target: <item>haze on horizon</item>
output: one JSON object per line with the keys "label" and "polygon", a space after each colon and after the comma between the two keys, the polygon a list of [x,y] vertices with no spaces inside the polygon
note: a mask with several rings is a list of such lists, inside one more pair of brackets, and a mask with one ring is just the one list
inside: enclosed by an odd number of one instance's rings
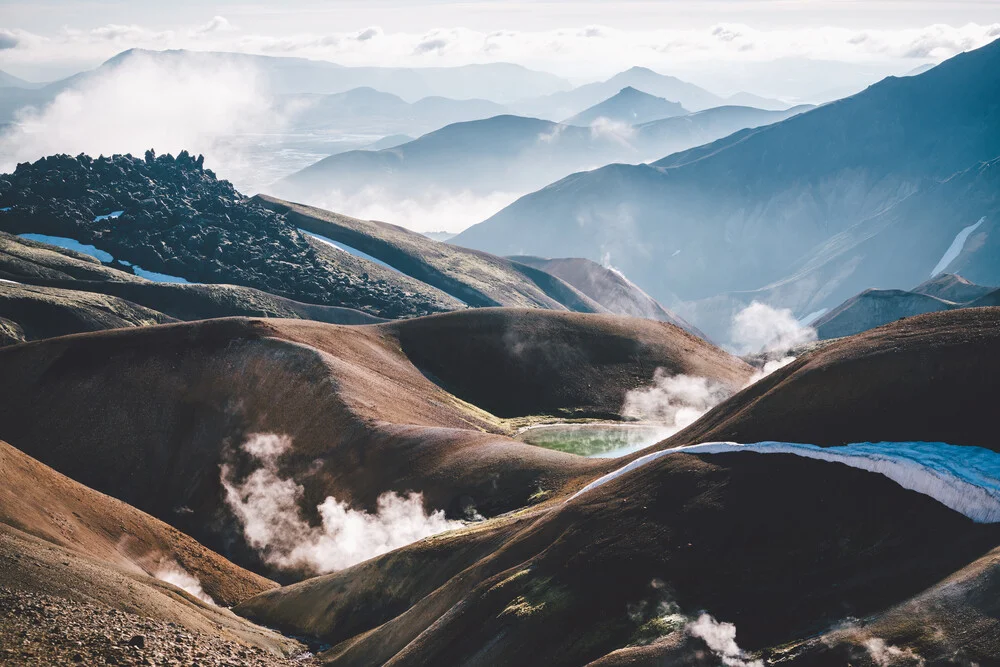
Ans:
{"label": "haze on horizon", "polygon": [[[486,63],[511,63],[562,77],[556,90],[604,80],[638,65],[697,85],[715,96],[716,103],[780,108],[827,102],[859,91],[888,75],[903,75],[983,45],[1000,36],[1000,18],[992,1],[718,0],[635,0],[611,4],[592,0],[504,1],[392,0],[282,3],[221,1],[209,4],[183,0],[170,3],[16,0],[0,7],[0,71],[34,82],[56,81],[93,69],[127,49],[211,51],[318,60],[349,66],[443,68]],[[620,85],[576,106],[539,104],[545,95],[524,92],[524,99],[470,92],[459,83],[428,95],[486,100],[485,111],[453,110],[410,124],[368,123],[384,109],[380,100],[318,130],[291,117],[296,109],[316,101],[295,94],[342,91],[274,90],[274,82],[245,61],[219,66],[193,60],[177,68],[149,62],[65,85],[48,97],[10,108],[0,133],[0,169],[52,153],[175,152],[183,149],[206,154],[207,164],[245,193],[271,192],[278,181],[334,153],[365,148],[394,135],[415,138],[452,123],[506,113],[561,122],[619,91]],[[454,179],[402,195],[375,184],[362,190],[313,193],[302,200],[355,216],[388,220],[419,231],[458,231],[483,220],[549,179],[530,184],[496,182],[486,193]],[[613,161],[638,162],[663,157],[626,148],[555,166],[553,178]],[[593,128],[605,141],[650,144],[626,125],[612,123]],[[402,96],[401,105],[418,99],[364,80],[354,85]],[[508,169],[523,170],[513,160]]]}
{"label": "haze on horizon", "polygon": [[983,45],[1000,34],[996,3],[989,0],[920,0],[916,2],[837,0],[636,0],[611,4],[590,0],[518,1],[392,0],[282,3],[222,1],[209,4],[186,0],[169,3],[50,0],[16,0],[0,8],[0,69],[32,81],[54,80],[87,69],[128,48],[213,50],[320,59],[347,65],[408,66],[449,66],[488,62],[511,62],[569,77],[575,83],[606,77],[636,64],[679,76],[699,76],[697,83],[726,94],[745,89],[760,94],[796,97],[791,88],[782,92],[752,90],[768,79],[740,85],[724,71],[735,64],[801,59],[827,60],[854,64],[882,74],[897,73]]}

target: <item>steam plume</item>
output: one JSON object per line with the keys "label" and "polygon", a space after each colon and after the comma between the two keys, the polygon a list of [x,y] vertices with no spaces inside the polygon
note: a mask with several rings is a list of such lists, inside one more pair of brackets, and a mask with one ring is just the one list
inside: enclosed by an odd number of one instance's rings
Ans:
{"label": "steam plume", "polygon": [[719,382],[706,378],[681,374],[672,376],[667,374],[664,369],[659,368],[654,372],[653,385],[627,392],[622,410],[623,417],[659,423],[671,430],[670,435],[684,428],[695,421],[703,414],[730,395],[730,389]]}
{"label": "steam plume", "polygon": [[441,510],[428,514],[424,511],[421,494],[411,492],[404,496],[391,492],[384,493],[377,499],[377,512],[373,514],[353,509],[329,496],[317,507],[322,525],[312,527],[303,516],[300,505],[305,489],[293,480],[279,476],[278,458],[292,446],[290,437],[271,434],[254,434],[241,447],[260,466],[241,481],[237,480],[231,467],[223,464],[221,474],[228,505],[241,524],[248,544],[259,551],[266,562],[281,569],[306,571],[318,574],[339,570],[432,535],[461,526],[460,522],[447,520]]}
{"label": "steam plume", "polygon": [[194,597],[209,604],[216,605],[214,601],[203,589],[198,579],[186,571],[178,564],[172,561],[165,561],[159,567],[153,574],[156,578],[171,584],[185,591]]}
{"label": "steam plume", "polygon": [[800,345],[817,340],[816,329],[803,325],[796,320],[790,309],[777,309],[763,303],[755,301],[734,316],[730,337],[739,354],[783,352]]}
{"label": "steam plume", "polygon": [[763,662],[758,660],[746,660],[744,651],[742,651],[735,641],[736,629],[732,623],[719,622],[709,614],[703,612],[696,621],[689,622],[685,629],[690,636],[702,639],[711,651],[717,655],[726,667],[763,667]]}

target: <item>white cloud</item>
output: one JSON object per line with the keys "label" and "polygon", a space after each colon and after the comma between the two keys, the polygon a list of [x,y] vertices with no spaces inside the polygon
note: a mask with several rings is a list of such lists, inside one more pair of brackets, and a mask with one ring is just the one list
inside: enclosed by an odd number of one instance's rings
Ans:
{"label": "white cloud", "polygon": [[0,51],[0,66],[45,62],[100,62],[124,48],[194,48],[264,54],[281,54],[331,60],[349,65],[415,66],[428,65],[458,65],[476,62],[508,61],[579,77],[604,76],[637,64],[675,73],[694,63],[764,61],[792,57],[853,62],[894,61],[936,61],[985,44],[1000,36],[1000,23],[952,25],[937,24],[916,28],[890,29],[855,29],[817,26],[766,30],[736,23],[721,23],[703,28],[621,29],[601,25],[549,30],[476,30],[454,27],[442,27],[420,32],[389,32],[378,26],[341,32],[293,32],[273,34],[236,30],[225,17],[217,16],[207,22],[173,30],[158,30],[139,25],[110,23],[90,30],[64,29],[50,36],[9,30],[0,33],[0,45],[11,45]]}
{"label": "white cloud", "polygon": [[196,28],[192,31],[192,35],[208,35],[213,33],[232,32],[236,30],[225,17],[216,15],[210,21],[203,25]]}
{"label": "white cloud", "polygon": [[368,187],[357,193],[347,194],[334,190],[300,195],[297,200],[315,206],[361,219],[385,221],[419,232],[438,231],[459,232],[490,217],[513,202],[524,193],[498,192],[477,195],[467,190],[451,191],[431,187],[418,195],[410,194],[398,194],[386,188]]}
{"label": "white cloud", "polygon": [[29,108],[21,113],[16,124],[0,137],[0,171],[8,171],[18,162],[35,160],[43,156],[58,153],[98,155],[129,152],[140,155],[147,149],[176,153],[183,149],[204,154],[210,166],[224,177],[233,178],[244,165],[240,151],[219,141],[224,136],[274,128],[282,121],[271,110],[268,97],[258,84],[257,72],[245,66],[220,64],[193,66],[187,62],[165,62],[140,55],[128,59],[121,65],[82,81],[78,86],[60,93],[52,103],[40,109]]}

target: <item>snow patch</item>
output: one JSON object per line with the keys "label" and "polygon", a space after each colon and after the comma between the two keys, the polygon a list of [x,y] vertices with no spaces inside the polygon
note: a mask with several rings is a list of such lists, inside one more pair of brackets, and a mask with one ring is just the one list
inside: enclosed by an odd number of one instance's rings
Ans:
{"label": "snow patch", "polygon": [[135,275],[156,282],[167,283],[190,284],[188,280],[180,277],[146,270],[136,265],[131,265],[123,261],[122,263],[132,267]]}
{"label": "snow patch", "polygon": [[94,222],[110,219],[114,219],[120,217],[124,212],[123,210],[119,210],[103,215],[99,215],[94,218]]}
{"label": "snow patch", "polygon": [[298,231],[336,249],[357,257],[370,261],[398,273],[402,272],[385,262],[345,244],[335,241],[325,236],[313,233],[299,227]]}
{"label": "snow patch", "polygon": [[977,222],[962,229],[956,236],[953,241],[940,260],[929,275],[933,277],[946,270],[951,263],[958,257],[964,247],[966,241],[973,232],[985,222],[985,215]]}
{"label": "snow patch", "polygon": [[41,234],[28,233],[18,235],[18,237],[49,244],[86,254],[95,258],[102,262],[109,262],[113,261],[113,256],[106,252],[98,249],[92,245],[83,244],[71,238],[45,235]]}
{"label": "snow patch", "polygon": [[764,454],[790,454],[812,459],[828,461],[884,475],[904,488],[929,496],[978,523],[1000,523],[1000,454],[984,448],[935,442],[900,442],[854,443],[842,446],[824,448],[809,444],[767,441],[758,443],[711,442],[653,452],[636,459],[624,466],[595,480],[572,496],[572,500],[617,478],[664,456],[677,453],[702,454],[749,452]]}
{"label": "snow patch", "polygon": [[798,320],[799,324],[803,326],[807,326],[810,325],[828,312],[829,312],[829,308],[823,308],[816,311],[812,312],[808,314],[804,317]]}

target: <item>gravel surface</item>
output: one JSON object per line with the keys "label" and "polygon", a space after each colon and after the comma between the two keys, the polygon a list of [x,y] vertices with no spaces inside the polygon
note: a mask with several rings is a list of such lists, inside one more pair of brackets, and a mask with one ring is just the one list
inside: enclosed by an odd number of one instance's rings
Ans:
{"label": "gravel surface", "polygon": [[179,624],[155,621],[100,605],[76,602],[48,595],[0,588],[0,665],[130,665],[232,667],[310,666],[317,664],[309,653],[287,658],[278,657],[263,650],[204,634],[187,632]]}

